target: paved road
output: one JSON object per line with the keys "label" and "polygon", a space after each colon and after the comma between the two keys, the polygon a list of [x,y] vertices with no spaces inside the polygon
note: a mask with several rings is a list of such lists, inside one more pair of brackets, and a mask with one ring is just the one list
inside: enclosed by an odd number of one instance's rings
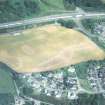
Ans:
{"label": "paved road", "polygon": [[42,17],[29,19],[25,20],[12,22],[4,23],[0,24],[0,29],[8,28],[12,28],[13,27],[25,25],[36,24],[46,22],[54,21],[60,19],[70,19],[68,18],[73,19],[84,18],[88,18],[96,16],[105,16],[105,13],[84,13],[86,12],[82,13],[78,13],[74,12],[75,13],[64,13],[56,15],[44,16]]}

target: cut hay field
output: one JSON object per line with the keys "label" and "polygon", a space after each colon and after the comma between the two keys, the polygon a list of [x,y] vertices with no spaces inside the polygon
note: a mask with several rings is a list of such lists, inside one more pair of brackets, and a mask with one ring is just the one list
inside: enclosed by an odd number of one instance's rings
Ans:
{"label": "cut hay field", "polygon": [[105,52],[100,48],[93,42],[87,37],[83,34],[75,30],[71,29],[67,29],[67,28],[51,24],[53,25],[48,25],[37,27],[39,28],[34,28],[26,30],[19,35],[15,36],[11,35],[0,35],[0,61],[6,64],[17,72],[23,73],[26,72],[37,72],[41,71],[52,70],[62,67],[78,63],[90,60],[100,60],[105,58]]}

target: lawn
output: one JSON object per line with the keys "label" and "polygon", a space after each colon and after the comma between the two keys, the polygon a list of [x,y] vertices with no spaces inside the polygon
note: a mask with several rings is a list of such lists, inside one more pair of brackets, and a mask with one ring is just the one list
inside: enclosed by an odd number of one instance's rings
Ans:
{"label": "lawn", "polygon": [[10,73],[10,68],[9,68],[5,65],[0,63],[0,94],[5,94],[3,93],[7,94],[11,94],[10,93],[13,95],[16,95],[16,92],[14,83],[11,72]]}
{"label": "lawn", "polygon": [[90,60],[100,60],[105,58],[105,54],[103,50],[100,48],[93,42],[87,37],[83,34],[79,32],[72,29],[68,29],[64,27],[57,25],[55,25],[51,24],[53,25],[48,25],[37,27],[39,28],[34,28],[26,30],[20,33],[20,35],[10,35],[8,34],[4,35],[0,35],[0,61],[5,63],[10,67],[17,71],[22,73],[25,72],[37,72],[41,71],[52,70],[60,68],[66,66],[82,62]]}
{"label": "lawn", "polygon": [[90,63],[92,62],[87,63],[89,62],[82,62],[84,63],[80,63],[76,65],[75,65],[77,77],[78,77],[79,81],[80,84],[83,89],[90,92],[94,92],[88,79],[87,80],[88,75],[88,71],[87,73],[89,67],[89,63]]}

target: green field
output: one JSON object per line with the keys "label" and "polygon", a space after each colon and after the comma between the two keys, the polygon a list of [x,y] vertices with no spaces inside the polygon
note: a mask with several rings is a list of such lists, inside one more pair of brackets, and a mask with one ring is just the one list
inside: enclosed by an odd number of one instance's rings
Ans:
{"label": "green field", "polygon": [[0,63],[0,94],[5,94],[3,93],[8,94],[9,93],[15,95],[16,95],[16,92],[14,82],[12,76],[12,74],[10,72],[11,69],[4,64]]}
{"label": "green field", "polygon": [[7,94],[0,94],[0,105],[15,105],[13,104],[14,102],[14,96],[9,93]]}
{"label": "green field", "polygon": [[87,62],[83,62],[85,63],[80,63],[76,65],[75,65],[77,76],[79,80],[81,87],[85,90],[91,92],[93,92],[93,89],[91,87],[89,82],[87,78],[88,74],[87,72],[89,65],[89,63]]}
{"label": "green field", "polygon": [[63,0],[40,0],[39,4],[41,12],[40,10],[40,12],[42,15],[56,13],[58,10],[58,14],[60,11],[65,11],[64,4],[63,5]]}

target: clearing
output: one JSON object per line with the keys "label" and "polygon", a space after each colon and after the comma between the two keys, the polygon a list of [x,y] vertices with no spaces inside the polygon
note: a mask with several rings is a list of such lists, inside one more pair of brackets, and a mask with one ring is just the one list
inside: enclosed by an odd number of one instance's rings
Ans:
{"label": "clearing", "polygon": [[68,29],[64,27],[57,25],[52,25],[47,25],[36,28],[29,29],[22,32],[21,35],[8,35],[10,34],[4,35],[0,35],[0,61],[6,64],[17,72],[23,73],[26,72],[37,72],[49,70],[52,70],[66,66],[82,62],[92,60],[101,60],[105,58],[105,52],[100,48],[92,41],[82,33],[72,29]]}

